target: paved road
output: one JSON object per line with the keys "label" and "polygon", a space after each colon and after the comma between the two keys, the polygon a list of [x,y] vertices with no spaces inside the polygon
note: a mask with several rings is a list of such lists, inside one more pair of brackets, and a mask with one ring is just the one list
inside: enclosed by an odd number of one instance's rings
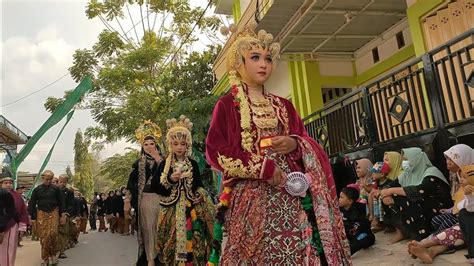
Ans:
{"label": "paved road", "polygon": [[[80,236],[80,243],[74,248],[67,251],[68,258],[60,261],[60,265],[83,266],[83,265],[106,266],[118,265],[128,266],[132,265],[136,257],[136,238],[133,236],[122,236],[108,232],[106,233],[100,233],[93,231],[88,234]],[[376,236],[377,240],[375,245],[369,249],[360,251],[352,257],[354,266],[371,265],[376,266],[414,265],[419,266],[424,265],[418,260],[413,259],[407,254],[406,247],[406,240],[394,245],[387,245],[388,240],[391,236],[380,231]],[[36,266],[41,264],[39,242],[35,241],[26,240],[22,243],[26,245],[18,250],[16,266]],[[453,254],[438,256],[432,265],[469,265],[463,255],[467,253],[466,248]]]}
{"label": "paved road", "polygon": [[[108,232],[104,233],[100,233],[92,231],[85,235],[81,234],[79,241],[75,248],[65,251],[68,258],[60,260],[60,265],[77,266],[89,265],[100,266],[110,266],[114,265],[123,266],[132,266],[136,258],[137,251],[136,236],[122,236]],[[40,247],[39,242],[26,239],[23,241],[24,247],[18,248],[16,266],[36,266],[41,264]]]}

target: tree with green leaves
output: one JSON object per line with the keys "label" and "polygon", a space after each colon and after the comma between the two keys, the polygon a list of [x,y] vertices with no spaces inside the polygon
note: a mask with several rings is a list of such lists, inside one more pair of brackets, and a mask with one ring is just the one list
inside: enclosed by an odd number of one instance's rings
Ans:
{"label": "tree with green leaves", "polygon": [[92,156],[89,152],[90,141],[84,138],[82,133],[79,129],[75,134],[74,149],[74,172],[75,170],[74,176],[73,183],[86,198],[90,198],[93,194],[94,185],[92,169],[93,165],[93,160]]}
{"label": "tree with green leaves", "polygon": [[[102,143],[111,143],[123,138],[133,140],[135,129],[145,120],[149,119],[164,127],[166,119],[184,114],[191,118],[195,126],[197,148],[202,151],[206,128],[216,99],[209,94],[214,85],[212,65],[219,48],[209,47],[206,52],[186,54],[186,50],[197,40],[197,34],[208,34],[216,31],[222,21],[214,16],[207,16],[205,11],[210,10],[211,1],[206,8],[192,7],[187,0],[113,1],[102,1],[92,0],[87,4],[86,13],[89,19],[98,18],[108,27],[99,36],[96,44],[90,49],[78,49],[73,56],[73,64],[69,70],[74,80],[79,81],[87,75],[93,76],[94,90],[82,102],[81,107],[89,109],[98,125],[87,129],[85,135]],[[50,97],[45,104],[46,109],[52,111],[63,100]],[[128,15],[134,27],[127,31],[122,20]],[[129,10],[135,7],[139,8],[141,16],[134,19]],[[118,27],[114,28],[111,23],[115,21]]]}
{"label": "tree with green leaves", "polygon": [[122,155],[120,154],[116,154],[108,158],[102,162],[101,167],[100,173],[112,182],[114,188],[118,188],[122,186],[126,186],[127,184],[128,178],[131,171],[132,164],[139,158],[139,151],[134,149],[129,149],[129,151]]}

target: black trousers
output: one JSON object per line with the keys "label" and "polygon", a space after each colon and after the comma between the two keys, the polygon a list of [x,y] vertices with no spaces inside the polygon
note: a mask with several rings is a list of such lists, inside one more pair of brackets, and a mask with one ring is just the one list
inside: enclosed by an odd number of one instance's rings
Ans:
{"label": "black trousers", "polygon": [[465,239],[465,244],[467,245],[468,249],[468,257],[470,258],[474,258],[474,212],[469,212],[465,209],[462,209],[459,213],[459,222],[463,235]]}
{"label": "black trousers", "polygon": [[91,230],[95,230],[97,229],[96,226],[97,217],[96,212],[90,212],[89,217],[89,221],[91,229]]}
{"label": "black trousers", "polygon": [[351,252],[351,255],[362,249],[365,249],[371,246],[375,243],[375,238],[374,234],[370,231],[364,232],[365,236],[363,238],[359,235],[358,239],[357,237],[351,237],[349,240]]}

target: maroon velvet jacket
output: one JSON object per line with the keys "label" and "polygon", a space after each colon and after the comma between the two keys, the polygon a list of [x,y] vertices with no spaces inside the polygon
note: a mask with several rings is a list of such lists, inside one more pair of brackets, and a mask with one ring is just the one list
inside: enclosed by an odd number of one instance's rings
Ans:
{"label": "maroon velvet jacket", "polygon": [[[259,158],[253,162],[252,155],[258,154],[256,145],[253,149],[252,153],[244,151],[241,145],[241,137],[240,114],[239,107],[234,105],[234,97],[230,93],[224,96],[217,102],[213,112],[212,120],[206,141],[206,157],[208,162],[215,168],[223,172],[223,183],[226,185],[233,182],[238,178],[270,179],[275,168],[275,163],[269,159]],[[307,134],[303,123],[293,106],[291,102],[286,99],[271,94],[267,94],[272,100],[274,106],[279,107],[276,111],[280,121],[284,128],[284,134],[288,136],[294,136],[305,140],[309,142],[316,153],[324,172],[327,177],[327,183],[328,187],[331,191],[331,196],[337,198],[332,171],[327,155],[318,143]],[[289,154],[288,162],[293,171],[304,171],[300,148]],[[219,159],[219,155],[231,159],[227,161],[227,165],[223,165],[223,161]],[[233,168],[242,166],[247,176],[238,176],[243,172]],[[252,131],[257,131],[252,121]],[[254,143],[258,142],[257,137],[253,136]]]}
{"label": "maroon velvet jacket", "polygon": [[[344,231],[344,227],[339,208],[334,180],[328,158],[324,151],[317,142],[308,136],[303,123],[293,106],[288,100],[271,94],[265,96],[270,99],[282,128],[281,135],[294,137],[298,141],[297,149],[286,156],[286,161],[290,167],[290,171],[298,171],[303,172],[311,179],[310,188],[314,212],[316,216],[316,221],[324,251],[326,259],[329,265],[351,265],[351,260],[348,243]],[[206,156],[209,163],[215,168],[223,172],[223,185],[232,187],[238,180],[246,179],[265,180],[271,178],[276,166],[275,162],[260,155],[258,144],[260,140],[255,125],[251,121],[253,144],[251,152],[245,151],[242,147],[241,142],[240,109],[232,94],[228,94],[220,99],[216,104],[206,142]],[[245,215],[234,219],[246,219]]]}
{"label": "maroon velvet jacket", "polygon": [[12,227],[15,223],[19,224],[22,223],[25,225],[29,225],[30,223],[29,219],[26,205],[21,196],[13,190],[10,190],[10,194],[11,194],[14,200],[15,208],[15,216],[8,223],[6,227],[7,230]]}

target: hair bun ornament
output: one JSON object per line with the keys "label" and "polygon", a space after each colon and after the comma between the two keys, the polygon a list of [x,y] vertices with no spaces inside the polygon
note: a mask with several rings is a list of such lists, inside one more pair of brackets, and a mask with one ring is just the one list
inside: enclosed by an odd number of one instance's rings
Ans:
{"label": "hair bun ornament", "polygon": [[238,28],[237,29],[237,25],[233,23],[232,22],[229,26],[229,31],[232,33],[236,33]]}
{"label": "hair bun ornament", "polygon": [[259,30],[257,35],[258,39],[263,40],[266,38],[267,34],[267,33],[266,31],[262,29],[263,30]]}
{"label": "hair bun ornament", "polygon": [[230,33],[230,29],[226,26],[222,26],[220,29],[220,33],[224,36],[226,36]]}
{"label": "hair bun ornament", "polygon": [[173,119],[167,119],[166,122],[168,129],[172,129],[178,127],[183,127],[190,131],[192,130],[193,124],[190,119],[185,116],[186,115],[182,115],[178,118],[180,119],[171,118]]}

